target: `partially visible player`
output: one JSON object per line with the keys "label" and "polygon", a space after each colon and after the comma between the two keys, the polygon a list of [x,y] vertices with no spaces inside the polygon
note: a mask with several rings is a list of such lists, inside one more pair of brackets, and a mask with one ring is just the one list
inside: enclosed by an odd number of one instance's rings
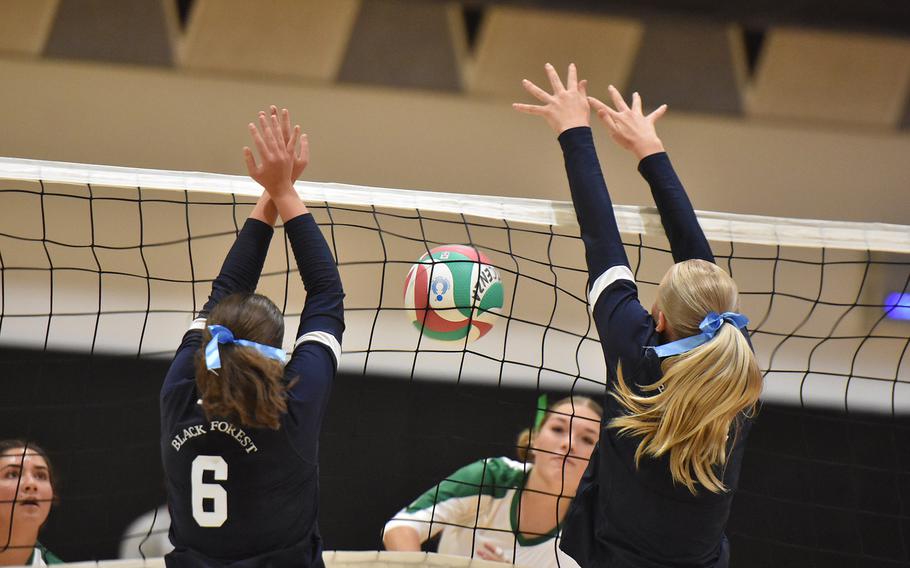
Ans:
{"label": "partially visible player", "polygon": [[45,566],[63,562],[38,541],[38,534],[48,518],[55,497],[54,476],[53,468],[46,452],[36,444],[21,440],[2,440],[0,444],[0,566]]}
{"label": "partially visible player", "polygon": [[[728,274],[714,264],[714,256],[653,125],[667,109],[664,105],[645,117],[637,92],[630,108],[615,88],[609,87],[615,110],[586,95],[586,83],[578,80],[575,65],[570,65],[565,86],[551,65],[546,64],[552,95],[527,80],[523,85],[542,105],[514,104],[516,110],[543,116],[557,134],[563,151],[570,188],[585,248],[589,275],[589,300],[607,363],[609,394],[605,402],[604,430],[599,447],[586,472],[565,524],[562,547],[584,567],[726,567],[729,563],[729,547],[724,532],[738,480],[746,440],[763,381],[744,328],[748,320],[740,314],[737,287]],[[650,315],[640,303],[634,279],[621,239],[589,127],[590,105],[594,105],[614,140],[639,158],[639,170],[649,184],[676,262],[662,279]]]}
{"label": "partially visible player", "polygon": [[576,396],[555,402],[535,427],[520,434],[517,445],[519,461],[504,457],[484,459],[462,468],[419,497],[385,525],[383,540],[388,550],[419,551],[423,542],[442,531],[438,552],[537,567],[556,567],[569,568],[577,565],[557,547],[561,525],[598,438],[602,410],[599,404],[586,397]]}
{"label": "partially visible player", "polygon": [[139,516],[130,523],[125,530],[119,545],[119,559],[125,559],[160,558],[175,549],[169,539],[170,517],[166,503]]}
{"label": "partially visible player", "polygon": [[[341,350],[344,293],[334,260],[318,226],[292,186],[308,162],[308,145],[298,126],[291,130],[287,111],[259,114],[259,127],[251,123],[249,129],[259,156],[258,163],[249,147],[243,151],[250,176],[266,189],[228,252],[207,302],[183,339],[161,389],[161,446],[171,520],[170,538],[175,548],[165,559],[168,567],[323,567],[321,539],[317,522],[318,498],[318,442],[320,429]],[[285,366],[283,315],[274,303],[255,291],[271,239],[276,215],[281,215],[307,294],[290,359]]]}

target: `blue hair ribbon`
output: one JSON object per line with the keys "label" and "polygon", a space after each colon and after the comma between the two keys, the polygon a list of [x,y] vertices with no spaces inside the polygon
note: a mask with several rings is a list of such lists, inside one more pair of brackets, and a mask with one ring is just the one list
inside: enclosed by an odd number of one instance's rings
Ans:
{"label": "blue hair ribbon", "polygon": [[656,346],[648,346],[647,349],[653,349],[657,356],[662,358],[670,356],[679,355],[702,345],[714,338],[724,323],[730,323],[740,329],[745,328],[749,322],[747,316],[734,312],[725,312],[721,314],[709,312],[699,325],[702,333],[665,344]]}
{"label": "blue hair ribbon", "polygon": [[219,344],[235,344],[252,348],[256,350],[266,357],[277,360],[283,363],[286,361],[286,354],[283,349],[261,344],[243,339],[236,339],[230,329],[221,325],[209,325],[208,330],[212,333],[212,338],[206,346],[205,351],[205,356],[207,369],[213,371],[221,368],[221,363],[219,349]]}

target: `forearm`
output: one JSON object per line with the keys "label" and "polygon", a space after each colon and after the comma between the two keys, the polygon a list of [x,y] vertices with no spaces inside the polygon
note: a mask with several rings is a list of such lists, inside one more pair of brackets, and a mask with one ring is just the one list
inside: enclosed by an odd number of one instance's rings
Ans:
{"label": "forearm", "polygon": [[301,200],[295,190],[292,183],[288,182],[287,186],[269,191],[276,207],[278,215],[281,217],[285,224],[297,217],[308,213],[306,206]]}
{"label": "forearm", "polygon": [[647,156],[640,161],[638,169],[649,185],[656,205],[660,214],[662,224],[670,244],[674,262],[698,258],[714,262],[714,258],[706,238],[699,224],[691,203],[680,180],[675,172],[668,156],[665,152],[658,152]]}
{"label": "forearm", "polygon": [[590,283],[611,267],[620,265],[628,266],[628,260],[623,246],[613,210],[613,206],[598,161],[590,128],[580,127],[567,130],[560,134],[559,139],[563,152],[572,199],[585,247]]}
{"label": "forearm", "polygon": [[421,551],[421,541],[418,531],[411,527],[399,526],[386,531],[383,536],[383,542],[386,550],[395,551]]}
{"label": "forearm", "polygon": [[311,331],[327,331],[340,340],[344,328],[343,317],[343,303],[344,293],[339,273],[330,249],[312,215],[299,215],[284,224],[307,295],[298,332],[298,336]]}
{"label": "forearm", "polygon": [[226,257],[219,274],[213,282],[211,293],[200,315],[204,317],[219,301],[228,295],[238,292],[254,292],[264,264],[273,231],[272,227],[260,220],[250,218],[245,223]]}
{"label": "forearm", "polygon": [[256,203],[249,217],[255,219],[273,227],[277,219],[278,212],[274,202],[270,197],[268,193],[264,191]]}

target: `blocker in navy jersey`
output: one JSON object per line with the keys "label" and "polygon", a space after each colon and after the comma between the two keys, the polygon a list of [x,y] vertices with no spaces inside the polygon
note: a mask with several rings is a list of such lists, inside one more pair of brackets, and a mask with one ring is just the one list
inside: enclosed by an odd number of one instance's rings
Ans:
{"label": "blocker in navy jersey", "polygon": [[343,290],[333,258],[312,215],[303,214],[284,223],[307,293],[293,353],[285,368],[285,380],[297,380],[288,392],[287,413],[281,416],[279,430],[247,428],[220,418],[205,419],[195,381],[194,357],[201,346],[206,316],[221,299],[235,292],[251,293],[255,290],[273,231],[269,225],[253,218],[246,221],[214,282],[211,296],[179,347],[161,390],[161,452],[164,466],[171,519],[170,537],[176,549],[165,558],[168,566],[228,566],[238,568],[269,566],[322,566],[322,545],[317,523],[318,493],[318,438],[340,352],[343,323]]}
{"label": "blocker in navy jersey", "polygon": [[[684,486],[674,484],[669,469],[669,453],[656,459],[645,456],[636,468],[635,454],[640,438],[621,434],[614,428],[605,428],[565,521],[561,547],[584,567],[637,568],[682,567],[727,567],[729,552],[724,532],[739,475],[745,440],[752,423],[741,413],[729,436],[727,465],[718,475],[729,491],[717,494],[703,490],[694,495]],[[558,136],[563,152],[572,196],[586,252],[590,286],[589,300],[607,363],[608,390],[615,388],[620,363],[625,379],[635,394],[646,395],[636,385],[652,384],[661,377],[660,360],[649,347],[662,343],[653,319],[639,302],[636,284],[620,238],[611,202],[595,151],[590,127],[573,127]],[[715,260],[682,185],[674,171],[666,153],[662,152],[642,158],[638,169],[649,184],[671,247],[674,262],[696,259]],[[619,402],[609,395],[605,397],[603,424],[625,413]]]}

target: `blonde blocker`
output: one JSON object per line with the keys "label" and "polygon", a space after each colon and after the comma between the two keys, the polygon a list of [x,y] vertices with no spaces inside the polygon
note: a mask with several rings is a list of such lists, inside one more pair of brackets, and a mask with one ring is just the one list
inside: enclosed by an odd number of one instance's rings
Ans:
{"label": "blonde blocker", "polygon": [[[617,385],[611,394],[629,414],[612,419],[608,427],[618,429],[623,434],[641,437],[635,456],[637,466],[642,456],[659,457],[669,453],[670,472],[674,482],[685,485],[692,494],[696,494],[696,483],[714,493],[725,492],[726,488],[717,473],[726,463],[729,434],[738,434],[737,417],[744,412],[749,416],[754,412],[762,387],[762,376],[748,341],[734,325],[725,322],[715,337],[701,346],[679,355],[666,358],[662,364],[663,376],[653,384],[640,385],[643,395],[632,393],[619,368]],[[673,340],[700,334],[699,324],[709,312],[738,311],[738,293],[733,279],[715,264],[702,260],[689,260],[675,265],[667,272],[658,289],[657,308],[664,314],[667,324],[666,336]]]}
{"label": "blonde blocker", "polygon": [[[218,417],[252,428],[266,428],[277,430],[280,425],[280,416],[287,411],[286,394],[290,385],[284,381],[284,366],[278,361],[264,356],[252,348],[234,344],[219,344],[222,367],[215,372],[206,368],[204,346],[212,339],[207,327],[203,333],[203,343],[196,356],[195,363],[197,387],[201,396],[203,412],[208,420]],[[280,348],[284,334],[283,315],[270,299],[257,294],[234,294],[225,298],[216,305],[206,321],[209,325],[220,324],[231,330],[235,337]]]}
{"label": "blonde blocker", "polygon": [[[547,414],[540,426],[544,425],[554,409],[568,403],[572,403],[573,412],[575,408],[589,408],[595,411],[599,416],[603,417],[603,408],[599,403],[590,398],[583,396],[570,396],[559,400],[549,405],[547,409]],[[537,429],[528,428],[519,433],[516,443],[516,453],[520,461],[524,462],[533,461],[533,457],[530,452],[533,438],[537,433]]]}

